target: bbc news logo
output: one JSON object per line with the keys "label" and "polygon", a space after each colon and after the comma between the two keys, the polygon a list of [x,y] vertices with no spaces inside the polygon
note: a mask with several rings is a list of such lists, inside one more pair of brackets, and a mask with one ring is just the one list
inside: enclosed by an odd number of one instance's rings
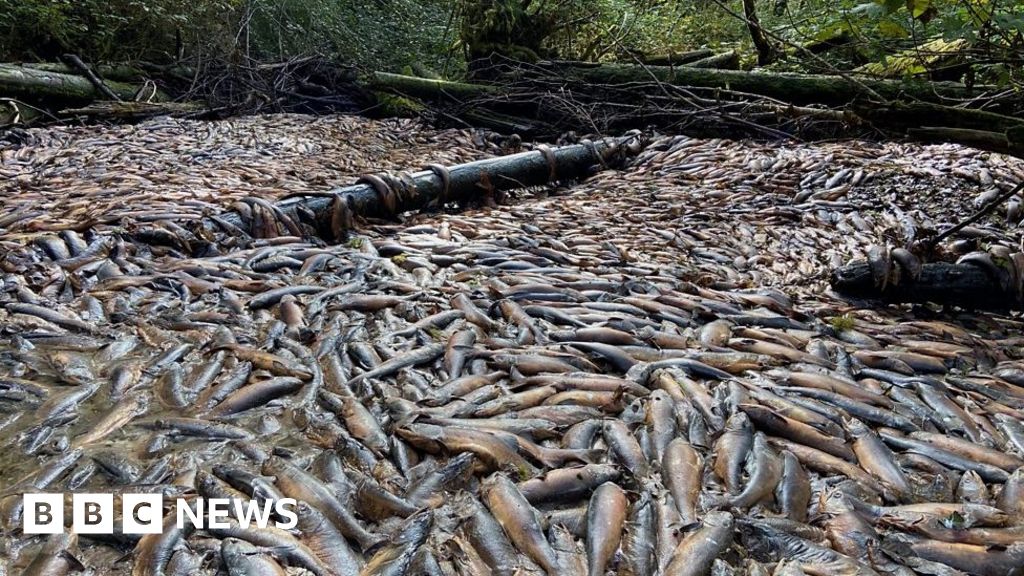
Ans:
{"label": "bbc news logo", "polygon": [[[78,534],[158,534],[164,531],[164,503],[162,494],[123,494],[120,498],[120,510],[116,508],[114,494],[92,493],[71,494],[71,532]],[[233,524],[228,520],[233,520],[243,529],[253,526],[262,529],[271,524],[280,529],[291,529],[297,525],[296,500],[291,498],[259,501],[223,498],[174,499],[176,525],[180,530],[190,526],[200,529],[229,529]],[[59,534],[65,532],[65,495],[58,493],[25,493],[23,497],[23,534]],[[115,533],[115,520],[119,520],[120,530]]]}

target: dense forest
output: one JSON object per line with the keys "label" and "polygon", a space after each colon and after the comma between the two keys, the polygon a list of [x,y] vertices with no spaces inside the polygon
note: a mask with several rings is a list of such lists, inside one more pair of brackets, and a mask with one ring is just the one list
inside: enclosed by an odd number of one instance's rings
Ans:
{"label": "dense forest", "polygon": [[[962,141],[997,150],[1012,149],[1017,139],[991,127],[1013,128],[1018,122],[1008,117],[1021,110],[1024,7],[1019,2],[959,0],[761,2],[705,0],[695,2],[532,0],[437,1],[385,0],[361,3],[323,1],[85,2],[4,0],[0,14],[0,59],[25,66],[0,68],[0,92],[7,92],[8,121],[36,119],[42,112],[72,117],[137,117],[160,113],[361,110],[387,115],[422,115],[509,132],[553,136],[569,130],[585,132],[656,125],[726,133],[826,137],[873,132]],[[92,99],[142,102],[132,105],[81,107]],[[46,78],[42,72],[85,74],[88,79]]]}

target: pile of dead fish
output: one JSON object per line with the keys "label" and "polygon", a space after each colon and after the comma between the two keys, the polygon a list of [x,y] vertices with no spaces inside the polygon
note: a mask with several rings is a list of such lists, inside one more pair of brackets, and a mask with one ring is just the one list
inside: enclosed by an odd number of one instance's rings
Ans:
{"label": "pile of dead fish", "polygon": [[482,158],[491,146],[486,133],[430,130],[410,119],[373,121],[351,116],[280,115],[242,117],[215,123],[168,118],[99,130],[91,126],[66,126],[23,132],[16,144],[0,141],[0,227],[9,235],[77,229],[104,229],[126,223],[173,222],[180,225],[220,211],[234,202],[250,197],[272,200],[288,194],[323,190],[349,184],[364,173],[426,165],[429,161],[450,164]]}
{"label": "pile of dead fish", "polygon": [[[147,243],[125,230],[148,221],[121,219],[99,232],[93,226],[6,228],[0,263],[0,555],[11,573],[204,574],[671,574],[1012,576],[1024,573],[1024,356],[1018,318],[927,308],[856,309],[826,292],[822,275],[833,261],[861,257],[866,245],[902,241],[973,211],[975,195],[1016,183],[1022,164],[958,148],[846,143],[800,145],[697,140],[661,137],[624,172],[605,172],[571,189],[532,194],[497,208],[415,216],[400,224],[364,224],[351,242],[335,247],[304,238],[207,239],[220,249],[200,259],[175,248],[182,243]],[[295,530],[246,526],[179,531],[170,508],[163,534],[24,536],[21,531],[23,492],[162,492],[166,498],[298,499]],[[975,248],[1019,245],[1019,232],[1000,215],[967,229],[955,240]],[[161,218],[164,234],[191,234]]]}

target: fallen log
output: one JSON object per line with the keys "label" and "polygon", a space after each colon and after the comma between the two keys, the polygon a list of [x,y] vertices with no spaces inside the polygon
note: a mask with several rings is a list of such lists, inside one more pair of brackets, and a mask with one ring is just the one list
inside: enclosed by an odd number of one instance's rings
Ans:
{"label": "fallen log", "polygon": [[[100,65],[92,67],[93,71],[106,81],[129,83],[141,82],[146,79],[147,75],[145,71],[137,67],[126,65]],[[67,64],[54,62],[39,62],[37,63],[20,63],[20,67],[46,72],[75,75],[82,75],[80,70]]]}
{"label": "fallen log", "polygon": [[642,63],[650,65],[675,66],[688,64],[713,56],[714,52],[710,49],[700,49],[692,51],[677,53],[671,52],[663,54],[649,55],[640,55],[639,59]]}
{"label": "fallen log", "polygon": [[1024,119],[983,110],[959,108],[923,102],[913,103],[893,103],[887,106],[868,105],[868,104],[854,106],[854,110],[859,117],[878,124],[888,130],[929,126],[940,126],[948,128],[956,128],[991,131],[995,129],[1002,130],[1015,126],[1024,126]]}
{"label": "fallen log", "polygon": [[[765,105],[748,106],[745,111],[749,120],[773,125],[773,121],[802,117],[828,120],[831,125],[855,135],[858,127],[867,124],[892,136],[951,142],[1024,157],[1024,136],[1012,136],[1011,131],[1024,126],[1024,120],[988,111],[958,108],[934,103],[897,101],[882,105],[865,98],[848,105],[836,105],[837,100],[853,100],[857,95],[844,78],[837,76],[778,74],[692,68],[700,62],[680,67],[632,66],[564,61],[542,63],[543,72],[516,71],[511,73],[507,86],[475,84],[434,80],[384,73],[374,73],[371,86],[378,92],[399,93],[425,101],[460,104],[455,107],[436,112],[439,116],[457,120],[457,124],[485,127],[502,133],[513,133],[533,137],[554,126],[559,127],[553,132],[591,128],[586,122],[559,116],[559,108],[537,106],[537,97],[565,85],[578,98],[590,98],[594,88],[613,86],[632,87],[648,84],[655,93],[649,73],[641,74],[636,82],[626,83],[636,71],[646,70],[676,79],[715,79],[725,82],[721,87],[737,91],[768,96],[785,103],[766,105],[773,113],[771,117],[751,115],[752,110],[765,109]],[[601,130],[628,128],[638,125],[678,124],[681,108],[666,112],[664,107],[655,111],[633,114],[615,112],[621,118],[606,121]],[[636,88],[628,89],[629,102],[623,100],[614,90],[600,92],[604,105],[628,107],[636,101]],[[906,85],[892,80],[866,80],[869,84],[894,97],[899,97],[895,90]],[[941,86],[950,87],[953,93],[967,88],[957,84],[920,82],[908,86],[930,86],[942,94]],[[831,108],[807,107],[800,104],[831,104]],[[735,53],[725,53],[712,58],[735,56]],[[1012,130],[1007,132],[992,131],[992,127]],[[694,84],[706,88],[712,83]],[[827,88],[816,92],[819,84]]]}
{"label": "fallen log", "polygon": [[[46,101],[85,102],[105,98],[92,82],[83,76],[53,72],[6,64],[0,64],[0,95],[27,100]],[[132,85],[118,82],[106,82],[105,84],[115,96],[123,100],[133,100],[138,88]],[[155,99],[160,100],[166,98],[157,91]]]}
{"label": "fallen log", "polygon": [[271,206],[255,199],[243,209],[200,221],[207,232],[225,231],[235,233],[240,230],[254,237],[269,237],[285,233],[319,237],[329,241],[341,241],[346,239],[356,217],[373,218],[391,218],[408,211],[498,196],[504,191],[585,177],[598,169],[615,164],[625,157],[637,154],[642,146],[636,135],[554,148],[541,147],[536,150],[476,161],[447,168],[432,164],[429,170],[411,173],[367,175],[354,185],[323,192],[294,195]]}
{"label": "fallen log", "polygon": [[918,128],[909,128],[906,133],[912,138],[928,142],[953,142],[987,151],[1011,155],[1024,158],[1024,140],[1013,137],[1014,133],[1019,134],[1019,127],[1017,133],[1012,129],[1003,132],[963,128],[935,127],[926,126]]}
{"label": "fallen log", "polygon": [[[106,81],[113,81],[133,84],[142,82],[149,78],[166,77],[181,81],[189,81],[195,76],[195,70],[189,67],[174,65],[158,65],[144,62],[137,65],[127,64],[98,65],[92,67],[93,71]],[[47,72],[77,75],[81,75],[80,71],[76,68],[63,63],[53,62],[37,62],[33,63],[20,63],[19,66]]]}
{"label": "fallen log", "polygon": [[986,87],[968,87],[962,84],[951,82],[908,81],[865,78],[851,78],[829,75],[722,70],[688,67],[642,66],[619,64],[605,64],[595,67],[580,67],[557,63],[545,62],[538,65],[564,79],[596,84],[624,84],[650,82],[652,77],[663,83],[681,86],[730,90],[750,94],[756,94],[799,105],[814,103],[832,105],[845,105],[859,98],[873,98],[875,94],[887,100],[894,101],[912,99],[932,102],[947,99],[966,99],[984,92]]}
{"label": "fallen log", "polygon": [[725,52],[711,55],[705,58],[688,63],[686,66],[694,68],[703,68],[726,69],[735,70],[739,68],[740,60],[739,53],[733,50]]}
{"label": "fallen log", "polygon": [[968,264],[936,263],[925,263],[917,280],[905,277],[895,284],[886,285],[883,290],[875,282],[867,261],[855,261],[850,264],[834,270],[830,279],[832,289],[842,296],[888,303],[931,303],[957,306],[970,309],[1003,310],[1017,310],[1024,309],[1015,287],[1006,288],[981,267]]}
{"label": "fallen log", "polygon": [[157,116],[189,116],[201,114],[207,109],[204,104],[197,102],[161,102],[157,103],[141,102],[118,102],[98,101],[82,107],[63,109],[57,113],[62,117],[87,117],[93,120],[135,121]]}
{"label": "fallen log", "polygon": [[441,98],[459,101],[496,91],[496,87],[479,84],[472,84],[432,79],[382,72],[373,72],[365,81],[369,88],[376,90],[384,90],[421,99],[435,100]]}

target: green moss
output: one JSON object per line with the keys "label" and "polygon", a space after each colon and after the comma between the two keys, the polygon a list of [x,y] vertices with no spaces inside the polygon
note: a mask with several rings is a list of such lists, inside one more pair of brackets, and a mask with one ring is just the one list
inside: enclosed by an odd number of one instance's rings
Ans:
{"label": "green moss", "polygon": [[855,324],[854,318],[848,314],[834,317],[830,320],[830,324],[835,331],[840,332],[853,329]]}
{"label": "green moss", "polygon": [[377,93],[377,101],[378,105],[375,112],[386,117],[415,117],[424,110],[424,106],[416,101],[400,96],[383,93]]}

